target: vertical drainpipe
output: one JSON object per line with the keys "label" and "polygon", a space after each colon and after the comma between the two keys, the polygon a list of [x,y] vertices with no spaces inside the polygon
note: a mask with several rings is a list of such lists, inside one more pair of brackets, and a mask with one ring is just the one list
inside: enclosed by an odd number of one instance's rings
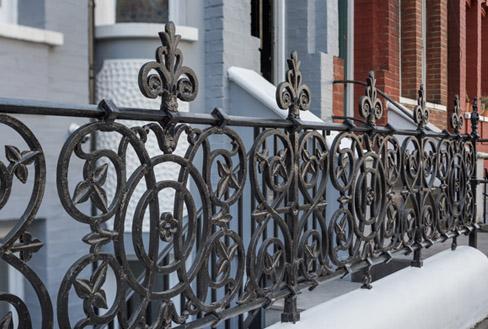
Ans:
{"label": "vertical drainpipe", "polygon": [[[89,0],[88,3],[88,81],[89,103],[94,105],[96,101],[95,96],[95,84],[94,61],[94,53],[95,49],[94,45],[95,31],[95,0]],[[92,134],[90,140],[90,147],[92,151],[96,149],[96,134]],[[91,212],[92,216],[96,216],[97,212],[96,208],[92,203],[91,208]],[[96,266],[92,269],[95,270]]]}
{"label": "vertical drainpipe", "polygon": [[88,71],[89,77],[88,81],[89,101],[90,105],[95,103],[95,87],[94,64],[94,44],[95,22],[95,0],[89,0],[88,3]]}

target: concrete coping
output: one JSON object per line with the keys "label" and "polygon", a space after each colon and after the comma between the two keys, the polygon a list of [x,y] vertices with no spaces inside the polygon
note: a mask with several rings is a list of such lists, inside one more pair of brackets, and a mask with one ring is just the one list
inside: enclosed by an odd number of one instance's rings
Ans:
{"label": "concrete coping", "polygon": [[[138,38],[158,38],[158,33],[164,30],[164,24],[152,23],[115,23],[117,24],[103,25],[96,26],[95,31],[95,38],[99,40],[104,39],[115,39]],[[181,40],[191,42],[198,41],[198,28],[193,27],[177,25],[176,28],[176,34],[181,35]]]}
{"label": "concrete coping", "polygon": [[[227,70],[229,80],[233,82],[252,96],[266,107],[277,114],[280,118],[287,118],[288,114],[288,110],[283,110],[278,107],[275,97],[276,91],[276,86],[275,86],[265,79],[258,73],[252,70],[240,67],[232,66]],[[309,111],[301,111],[300,116],[301,120],[312,122],[323,122],[323,120],[311,112]]]}
{"label": "concrete coping", "polygon": [[339,329],[412,329],[466,329],[471,328],[488,316],[488,258],[479,250],[465,246],[460,246],[455,251],[447,250],[426,259],[422,268],[408,267],[374,282],[372,290],[358,289],[313,307],[301,313],[301,320],[295,324],[287,323],[276,323],[266,329],[312,329],[316,328]]}

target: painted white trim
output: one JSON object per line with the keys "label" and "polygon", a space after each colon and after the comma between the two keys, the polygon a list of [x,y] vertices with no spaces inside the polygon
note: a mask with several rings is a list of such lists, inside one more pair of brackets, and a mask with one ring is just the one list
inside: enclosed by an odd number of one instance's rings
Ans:
{"label": "painted white trim", "polygon": [[16,0],[4,0],[2,1],[4,2],[0,1],[0,23],[9,24],[17,24],[18,20],[18,1]]}
{"label": "painted white trim", "polygon": [[[100,39],[138,38],[157,38],[160,31],[165,28],[161,24],[153,23],[116,23],[118,24],[104,25],[97,26],[95,30],[95,39]],[[198,41],[198,29],[193,27],[183,26],[176,26],[176,33],[181,35],[181,40],[191,42]]]}
{"label": "painted white trim", "polygon": [[[447,111],[447,107],[443,105],[439,104],[432,103],[430,102],[426,102],[426,107],[432,109],[434,109],[440,111]],[[404,97],[400,97],[400,103],[413,106],[417,105],[417,101],[413,99]]]}
{"label": "painted white trim", "polygon": [[116,0],[95,0],[95,26],[102,25],[108,25],[116,23]]}
{"label": "painted white trim", "polygon": [[274,37],[274,81],[276,82],[285,81],[285,74],[286,66],[285,67],[286,50],[286,1],[278,0],[274,0],[274,32],[275,30]]}
{"label": "painted white trim", "polygon": [[[484,122],[488,122],[488,117],[486,116],[479,116],[480,121]],[[471,117],[471,112],[465,112],[464,115],[465,119],[470,119]]]}
{"label": "painted white trim", "polygon": [[169,21],[173,21],[175,24],[179,24],[184,23],[181,16],[184,11],[182,11],[181,5],[182,5],[184,1],[180,0],[169,0],[168,3],[168,19]]}
{"label": "painted white trim", "polygon": [[45,44],[51,46],[59,46],[63,45],[64,41],[64,36],[62,33],[36,28],[30,27],[14,24],[0,24],[0,38],[4,38],[20,40],[29,42]]}

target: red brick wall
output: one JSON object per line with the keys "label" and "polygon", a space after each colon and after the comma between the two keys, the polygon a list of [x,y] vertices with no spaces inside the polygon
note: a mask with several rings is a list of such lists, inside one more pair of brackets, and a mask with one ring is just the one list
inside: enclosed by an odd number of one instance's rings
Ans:
{"label": "red brick wall", "polygon": [[438,104],[448,105],[447,93],[448,84],[447,79],[448,69],[447,71],[448,63],[448,0],[427,0],[427,26],[426,55],[427,59],[426,76],[427,101]]}
{"label": "red brick wall", "polygon": [[482,96],[488,96],[488,17],[486,17],[486,11],[482,21],[482,61],[481,88],[481,92]]}
{"label": "red brick wall", "polygon": [[[333,89],[333,116],[344,116],[344,84],[334,84]],[[333,60],[334,68],[334,80],[344,80],[345,75],[344,66],[344,59],[334,56],[334,62]]]}
{"label": "red brick wall", "polygon": [[448,2],[448,114],[446,118],[449,121],[453,108],[453,101],[456,95],[460,96],[462,110],[464,111],[465,107],[466,93],[466,1],[450,0]]}
{"label": "red brick wall", "polygon": [[470,99],[481,96],[481,20],[481,4],[482,0],[471,0],[469,6],[466,11],[466,91]]}
{"label": "red brick wall", "polygon": [[401,2],[401,75],[401,96],[409,98],[416,99],[419,87],[422,82],[422,49],[423,45],[422,32],[422,0],[409,0]]}
{"label": "red brick wall", "polygon": [[[365,81],[370,70],[375,70],[377,81],[377,87],[390,95],[393,99],[398,100],[400,95],[399,86],[399,4],[398,0],[356,0],[354,4],[355,8],[354,27],[355,27],[354,50],[354,78],[357,80]],[[356,87],[355,95],[356,101],[365,92]],[[377,124],[383,124],[387,122],[387,111],[382,118]],[[355,107],[355,116],[359,115],[357,104]]]}
{"label": "red brick wall", "polygon": [[429,121],[440,129],[442,130],[447,129],[447,119],[446,121],[447,116],[447,112],[445,111],[438,110],[434,109],[430,109],[430,112]]}

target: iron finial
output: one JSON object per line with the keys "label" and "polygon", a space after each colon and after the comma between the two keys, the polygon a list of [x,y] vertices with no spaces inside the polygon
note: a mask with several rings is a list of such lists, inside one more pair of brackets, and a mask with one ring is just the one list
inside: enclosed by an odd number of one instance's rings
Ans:
{"label": "iron finial", "polygon": [[157,48],[155,57],[157,61],[152,61],[144,64],[140,69],[138,79],[139,87],[143,95],[149,98],[154,98],[161,97],[161,109],[170,112],[177,112],[178,108],[178,104],[177,99],[188,102],[192,101],[196,98],[198,91],[198,81],[194,72],[190,67],[183,66],[183,56],[182,51],[177,47],[182,36],[175,34],[175,26],[173,22],[168,22],[165,26],[165,32],[158,32],[162,45]]}
{"label": "iron finial", "polygon": [[430,115],[429,111],[426,107],[426,104],[423,84],[421,84],[419,89],[418,92],[417,101],[417,105],[414,110],[413,115],[414,120],[417,124],[419,128],[423,128],[428,124],[429,120],[429,115]]}
{"label": "iron finial", "polygon": [[309,109],[311,101],[311,93],[307,85],[302,83],[302,75],[300,69],[301,62],[298,58],[297,52],[293,51],[290,57],[287,61],[289,68],[286,73],[286,81],[280,83],[277,88],[276,93],[276,99],[278,106],[282,109],[289,111],[288,118],[299,119],[299,111],[305,111]]}
{"label": "iron finial", "polygon": [[451,115],[451,125],[455,133],[459,133],[463,126],[463,120],[461,112],[460,102],[459,95],[456,95],[454,101],[454,106],[453,111]]}
{"label": "iron finial", "polygon": [[383,105],[381,101],[377,95],[376,84],[376,80],[375,76],[374,71],[370,71],[367,80],[367,85],[365,89],[365,96],[361,96],[359,100],[359,113],[370,125],[374,125],[376,121],[382,117],[383,113]]}
{"label": "iron finial", "polygon": [[479,138],[478,137],[478,126],[480,118],[478,110],[478,102],[477,97],[474,97],[473,101],[471,117],[470,119],[471,123],[471,135],[473,139]]}

